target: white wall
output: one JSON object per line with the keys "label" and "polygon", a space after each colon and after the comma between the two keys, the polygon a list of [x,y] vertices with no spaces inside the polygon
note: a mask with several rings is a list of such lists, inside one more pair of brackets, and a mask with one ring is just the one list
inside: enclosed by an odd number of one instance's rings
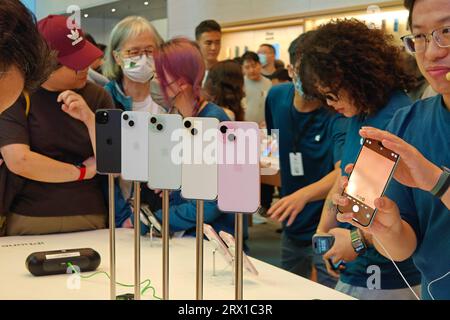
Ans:
{"label": "white wall", "polygon": [[[90,17],[87,19],[82,18],[82,27],[84,31],[90,33],[98,43],[108,45],[110,33],[114,27],[120,20],[118,19],[114,19],[92,18]],[[166,18],[152,21],[152,23],[160,34],[163,39],[167,39],[168,22]]]}
{"label": "white wall", "polygon": [[168,0],[169,37],[182,35],[194,38],[195,28],[201,21],[208,19],[214,19],[221,23],[229,23],[249,20],[266,18],[325,10],[343,8],[360,5],[368,5],[386,2],[386,0]]}
{"label": "white wall", "polygon": [[65,13],[67,9],[70,5],[78,5],[81,9],[105,4],[117,1],[115,0],[36,0],[36,15],[38,19],[43,18],[50,14],[56,14]]}

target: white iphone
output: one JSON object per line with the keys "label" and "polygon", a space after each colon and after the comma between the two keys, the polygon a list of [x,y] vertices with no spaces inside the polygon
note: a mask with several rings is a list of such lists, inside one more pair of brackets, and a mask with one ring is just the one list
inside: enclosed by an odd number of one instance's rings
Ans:
{"label": "white iphone", "polygon": [[171,114],[157,115],[150,115],[150,121],[148,134],[149,140],[149,158],[148,166],[149,170],[148,185],[150,189],[177,190],[181,188],[181,178],[182,172],[181,157],[176,148],[181,142],[182,124],[182,119],[180,115]]}
{"label": "white iphone", "polygon": [[123,112],[121,124],[122,131],[121,135],[122,149],[122,168],[121,172],[124,180],[146,182],[148,181],[148,161],[149,153],[148,136],[150,113],[146,112]]}
{"label": "white iphone", "polygon": [[213,201],[217,199],[218,188],[217,181],[218,172],[217,159],[217,142],[219,121],[214,118],[185,118],[183,121],[183,144],[182,151],[183,155],[182,164],[182,181],[181,194],[183,198],[194,200],[206,200]]}

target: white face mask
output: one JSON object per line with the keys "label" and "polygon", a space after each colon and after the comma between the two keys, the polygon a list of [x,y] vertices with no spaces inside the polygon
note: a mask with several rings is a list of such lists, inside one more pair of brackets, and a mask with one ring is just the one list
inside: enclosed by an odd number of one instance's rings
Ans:
{"label": "white face mask", "polygon": [[130,58],[122,58],[123,64],[122,70],[125,76],[127,76],[130,80],[141,83],[145,83],[151,80],[154,76],[154,70],[155,70],[153,57],[148,57],[144,53],[142,56],[138,56]]}

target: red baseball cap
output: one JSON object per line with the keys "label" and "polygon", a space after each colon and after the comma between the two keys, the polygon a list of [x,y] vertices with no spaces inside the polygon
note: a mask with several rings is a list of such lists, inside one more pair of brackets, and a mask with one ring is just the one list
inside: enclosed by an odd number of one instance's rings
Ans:
{"label": "red baseball cap", "polygon": [[69,17],[58,15],[49,15],[49,16],[39,21],[38,26],[39,31],[46,41],[51,49],[57,51],[57,59],[59,63],[76,71],[83,70],[90,66],[95,60],[103,56],[103,52],[85,39],[83,31],[78,26],[74,26],[73,29],[70,29],[72,21],[68,21]]}

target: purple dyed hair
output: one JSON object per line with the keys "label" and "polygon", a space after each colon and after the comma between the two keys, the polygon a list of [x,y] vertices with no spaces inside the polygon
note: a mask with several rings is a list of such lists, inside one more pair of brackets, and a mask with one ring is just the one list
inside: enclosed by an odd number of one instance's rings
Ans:
{"label": "purple dyed hair", "polygon": [[169,101],[168,92],[169,83],[167,77],[168,75],[180,84],[187,84],[192,86],[194,95],[197,102],[194,111],[194,115],[198,109],[201,98],[202,84],[205,72],[205,66],[203,58],[197,44],[194,42],[186,38],[174,38],[164,43],[154,54],[155,66],[157,75],[160,82],[161,88],[167,102]]}

